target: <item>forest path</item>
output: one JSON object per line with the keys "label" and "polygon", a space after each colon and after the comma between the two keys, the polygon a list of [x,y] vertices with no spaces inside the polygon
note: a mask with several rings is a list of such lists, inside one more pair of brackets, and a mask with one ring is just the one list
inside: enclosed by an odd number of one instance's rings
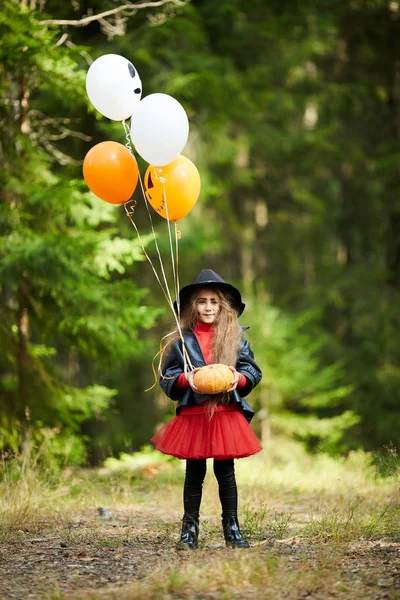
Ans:
{"label": "forest path", "polygon": [[[327,539],[313,542],[299,535],[277,538],[271,535],[262,540],[251,540],[252,547],[247,550],[231,550],[225,548],[217,517],[203,518],[201,542],[198,551],[177,552],[175,545],[179,532],[178,511],[162,513],[159,504],[147,504],[115,510],[109,520],[98,520],[95,510],[73,521],[43,522],[41,528],[33,533],[21,530],[3,542],[0,548],[0,600],[60,600],[66,598],[144,599],[148,598],[243,599],[255,598],[329,600],[333,599],[396,600],[400,599],[400,540],[349,540],[345,543]],[[298,510],[291,527],[301,526],[302,512]],[[203,571],[203,579],[196,583],[193,573]],[[222,573],[232,564],[234,573]]]}

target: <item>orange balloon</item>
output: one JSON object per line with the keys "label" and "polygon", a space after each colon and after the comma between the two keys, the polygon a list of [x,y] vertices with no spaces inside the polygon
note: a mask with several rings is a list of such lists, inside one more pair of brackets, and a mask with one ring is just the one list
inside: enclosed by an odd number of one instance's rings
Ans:
{"label": "orange balloon", "polygon": [[191,210],[197,202],[200,192],[201,185],[199,172],[194,164],[186,157],[179,155],[177,158],[166,166],[160,167],[150,165],[146,170],[144,182],[146,197],[154,210],[164,218],[172,221],[176,221],[186,216]]}
{"label": "orange balloon", "polygon": [[123,145],[117,142],[110,141],[106,141],[96,145],[90,149],[85,158],[83,164],[83,175],[86,182],[91,191],[102,200],[114,204],[120,204],[125,202],[130,199],[137,185],[138,179],[138,167],[136,159],[130,151]]}

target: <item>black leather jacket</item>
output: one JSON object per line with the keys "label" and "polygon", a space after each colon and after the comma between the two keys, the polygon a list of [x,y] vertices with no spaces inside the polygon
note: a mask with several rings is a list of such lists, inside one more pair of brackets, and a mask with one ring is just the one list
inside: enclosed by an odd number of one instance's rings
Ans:
{"label": "black leather jacket", "polygon": [[[184,365],[182,347],[182,343],[179,339],[172,346],[167,356],[163,369],[163,377],[160,378],[160,384],[165,393],[173,400],[177,401],[176,413],[178,416],[181,406],[191,406],[200,404],[207,400],[209,396],[195,393],[190,387],[182,388],[174,385],[175,381],[184,371]],[[244,374],[248,380],[245,388],[237,389],[230,393],[230,402],[237,402],[240,406],[247,421],[250,422],[255,413],[244,399],[260,381],[262,377],[261,371],[254,359],[254,355],[247,340],[242,339],[239,354],[239,358],[235,367],[238,372]],[[185,345],[192,363],[195,368],[205,366],[206,364],[197,339],[193,332],[184,333]]]}

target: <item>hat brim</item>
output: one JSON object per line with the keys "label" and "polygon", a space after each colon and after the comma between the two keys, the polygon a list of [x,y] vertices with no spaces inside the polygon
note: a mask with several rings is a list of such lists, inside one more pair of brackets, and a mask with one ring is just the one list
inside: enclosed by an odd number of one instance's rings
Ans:
{"label": "hat brim", "polygon": [[[202,288],[216,288],[221,290],[227,298],[231,305],[239,316],[244,312],[245,306],[241,299],[241,295],[238,289],[230,284],[226,283],[211,281],[204,281],[204,282],[186,285],[181,289],[179,294],[180,310],[182,311],[190,301],[190,299],[195,291]],[[177,313],[177,304],[175,300],[174,305],[175,310]]]}

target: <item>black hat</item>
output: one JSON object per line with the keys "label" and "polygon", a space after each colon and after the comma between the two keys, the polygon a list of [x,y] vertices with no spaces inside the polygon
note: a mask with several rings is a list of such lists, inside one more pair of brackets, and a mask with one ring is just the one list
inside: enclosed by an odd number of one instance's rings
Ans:
{"label": "black hat", "polygon": [[[240,291],[232,285],[225,282],[222,277],[212,270],[210,269],[205,269],[200,272],[194,283],[184,286],[179,293],[180,305],[181,311],[189,301],[194,291],[200,288],[208,287],[220,289],[224,294],[232,306],[237,312],[239,317],[243,312],[246,305],[242,301]],[[176,310],[178,309],[175,301],[174,305]]]}

